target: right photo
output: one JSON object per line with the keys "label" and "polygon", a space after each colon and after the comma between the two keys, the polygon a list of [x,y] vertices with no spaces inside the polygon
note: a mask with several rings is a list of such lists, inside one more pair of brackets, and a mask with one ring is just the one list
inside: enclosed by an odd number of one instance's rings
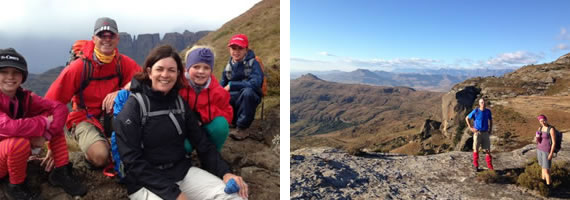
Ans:
{"label": "right photo", "polygon": [[570,87],[570,40],[569,1],[475,1],[331,1],[290,1],[290,199],[570,199]]}

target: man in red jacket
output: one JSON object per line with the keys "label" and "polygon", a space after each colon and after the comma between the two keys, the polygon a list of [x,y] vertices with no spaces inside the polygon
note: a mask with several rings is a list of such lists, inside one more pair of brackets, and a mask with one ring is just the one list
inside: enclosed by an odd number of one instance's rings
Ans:
{"label": "man in red jacket", "polygon": [[101,119],[104,115],[112,113],[113,102],[119,89],[125,86],[141,68],[134,60],[118,52],[117,46],[119,41],[117,23],[112,19],[104,17],[96,20],[92,40],[85,43],[79,54],[79,58],[71,62],[60,74],[50,87],[46,94],[47,99],[56,100],[65,104],[73,102],[73,109],[66,120],[66,129],[69,135],[76,140],[80,148],[85,154],[86,160],[96,167],[104,167],[109,161],[109,145],[106,139],[107,134],[104,130]]}

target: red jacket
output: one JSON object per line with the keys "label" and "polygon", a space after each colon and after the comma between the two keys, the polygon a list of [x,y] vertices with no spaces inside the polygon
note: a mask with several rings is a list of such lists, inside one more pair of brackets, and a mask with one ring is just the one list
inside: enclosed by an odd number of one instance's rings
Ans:
{"label": "red jacket", "polygon": [[[48,90],[45,97],[51,100],[56,100],[62,103],[66,104],[71,100],[73,104],[73,109],[67,119],[66,126],[69,129],[83,121],[87,120],[102,130],[102,127],[98,120],[93,120],[99,118],[102,111],[102,102],[107,94],[114,92],[125,86],[126,83],[130,82],[135,73],[141,71],[141,67],[136,62],[130,58],[117,52],[115,58],[108,64],[99,64],[93,60],[94,48],[95,44],[89,40],[82,49],[82,54],[80,58],[72,62],[61,72],[56,80],[52,84]],[[117,74],[116,69],[116,62],[120,55],[122,57],[120,62],[122,77],[122,83],[118,86],[118,77],[108,80],[91,80],[89,84],[83,91],[85,105],[87,110],[79,108],[79,96],[75,94],[80,88],[82,80],[82,72],[84,67],[84,63],[83,59],[87,59],[92,65],[93,69],[92,78],[99,78]],[[88,120],[88,113],[90,118]]]}
{"label": "red jacket", "polygon": [[[0,91],[0,140],[11,137],[23,137],[28,138],[38,136],[43,136],[46,131],[51,135],[56,135],[63,134],[63,127],[68,113],[67,108],[65,105],[58,102],[44,99],[36,95],[29,91],[25,90],[20,87],[16,94],[19,100],[17,104],[18,110],[22,113],[12,113],[10,110],[10,104],[11,98]],[[53,114],[53,120],[48,130],[46,117]],[[15,116],[22,115],[19,117]]]}
{"label": "red jacket", "polygon": [[211,79],[209,86],[205,88],[197,95],[195,91],[191,86],[183,88],[178,92],[183,99],[187,101],[190,108],[199,113],[201,117],[201,123],[207,124],[211,122],[215,117],[222,116],[226,119],[228,123],[232,123],[233,113],[233,109],[229,103],[230,99],[229,92],[223,89],[216,79],[212,74]]}

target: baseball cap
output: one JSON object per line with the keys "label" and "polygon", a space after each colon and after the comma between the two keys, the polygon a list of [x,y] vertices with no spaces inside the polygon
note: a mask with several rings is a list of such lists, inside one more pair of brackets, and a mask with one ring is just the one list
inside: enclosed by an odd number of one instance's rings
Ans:
{"label": "baseball cap", "polygon": [[17,52],[12,48],[8,48],[6,49],[0,49],[0,68],[8,67],[12,67],[16,68],[22,72],[23,73],[23,77],[22,84],[26,80],[28,73],[27,67],[27,63],[23,56]]}
{"label": "baseball cap", "polygon": [[232,37],[229,42],[228,47],[232,46],[233,45],[237,45],[244,48],[248,48],[248,39],[246,35],[242,34],[238,34],[233,36]]}
{"label": "baseball cap", "polygon": [[97,35],[99,32],[104,31],[110,31],[114,33],[114,34],[118,34],[118,28],[116,23],[115,20],[112,19],[107,17],[101,17],[103,18],[98,18],[95,24],[94,29],[94,35]]}

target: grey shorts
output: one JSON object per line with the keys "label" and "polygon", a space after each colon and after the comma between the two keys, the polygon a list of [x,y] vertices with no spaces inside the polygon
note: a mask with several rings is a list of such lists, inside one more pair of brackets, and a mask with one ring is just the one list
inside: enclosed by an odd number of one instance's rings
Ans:
{"label": "grey shorts", "polygon": [[490,150],[490,145],[491,145],[489,133],[488,131],[478,131],[474,133],[473,142],[473,149],[478,151],[480,147],[483,149],[491,151]]}
{"label": "grey shorts", "polygon": [[551,160],[548,160],[548,157],[549,153],[542,151],[537,149],[537,159],[540,166],[545,169],[550,169],[551,167]]}

